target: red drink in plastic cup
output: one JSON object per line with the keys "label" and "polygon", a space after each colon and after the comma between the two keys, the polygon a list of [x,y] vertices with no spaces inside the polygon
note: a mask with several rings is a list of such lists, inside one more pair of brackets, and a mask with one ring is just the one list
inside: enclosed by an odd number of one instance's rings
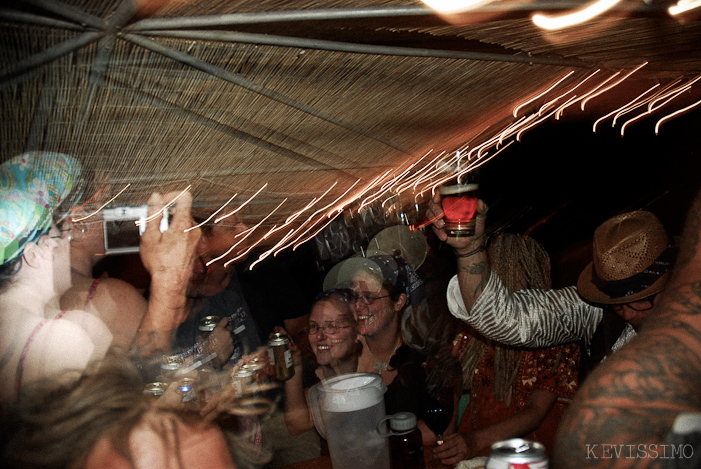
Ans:
{"label": "red drink in plastic cup", "polygon": [[455,184],[455,185],[440,186],[439,191],[442,197],[442,206],[444,214],[445,229],[448,235],[453,237],[474,235],[478,196],[479,184]]}

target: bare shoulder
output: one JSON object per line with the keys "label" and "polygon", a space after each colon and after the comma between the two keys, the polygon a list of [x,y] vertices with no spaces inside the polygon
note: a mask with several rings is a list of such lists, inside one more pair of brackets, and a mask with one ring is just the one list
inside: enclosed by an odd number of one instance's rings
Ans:
{"label": "bare shoulder", "polygon": [[86,331],[80,326],[72,321],[61,319],[50,319],[40,328],[32,338],[31,343],[27,349],[24,365],[24,375],[27,381],[54,376],[70,371],[82,371],[94,357],[95,345]]}
{"label": "bare shoulder", "polygon": [[103,278],[100,282],[95,294],[103,297],[108,296],[115,302],[123,304],[127,303],[132,306],[141,306],[145,312],[147,305],[147,300],[139,291],[135,286],[123,280],[115,278]]}

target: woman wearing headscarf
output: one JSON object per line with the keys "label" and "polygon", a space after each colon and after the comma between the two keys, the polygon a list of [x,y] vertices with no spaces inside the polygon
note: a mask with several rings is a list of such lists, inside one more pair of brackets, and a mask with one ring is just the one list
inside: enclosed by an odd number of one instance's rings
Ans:
{"label": "woman wearing headscarf", "polygon": [[81,170],[78,161],[64,154],[35,152],[21,155],[3,163],[0,169],[0,261],[0,382],[0,402],[13,401],[26,383],[48,376],[54,376],[65,370],[82,370],[91,360],[103,356],[111,340],[111,334],[101,320],[79,311],[60,311],[57,300],[70,286],[70,225],[68,221],[56,223],[56,210],[77,185]]}
{"label": "woman wearing headscarf", "polygon": [[[71,370],[79,373],[93,360],[103,357],[112,340],[111,332],[99,318],[82,310],[76,311],[60,310],[59,297],[71,287],[70,264],[70,221],[61,219],[59,207],[75,190],[80,180],[81,167],[77,159],[59,153],[31,152],[12,158],[0,166],[0,382],[0,404],[14,401],[27,383],[56,376],[69,377]],[[184,192],[175,205],[173,220],[168,231],[160,233],[157,223],[149,223],[142,238],[142,261],[151,275],[151,296],[148,309],[132,347],[145,354],[161,353],[169,348],[173,332],[184,317],[186,302],[185,292],[190,274],[195,247],[200,235],[199,230],[185,230],[193,225],[190,217],[191,195]],[[149,212],[154,215],[165,206],[161,194],[153,194],[149,201]]]}
{"label": "woman wearing headscarf", "polygon": [[[355,309],[362,350],[358,360],[358,372],[380,373],[388,389],[385,395],[386,414],[392,414],[404,411],[412,412],[420,419],[418,426],[422,432],[424,444],[436,444],[436,435],[422,422],[423,408],[427,402],[433,403],[437,400],[445,401],[449,408],[455,407],[458,395],[455,381],[449,379],[441,383],[434,383],[426,378],[438,364],[433,361],[434,356],[428,358],[404,331],[404,326],[420,308],[426,308],[425,299],[415,294],[423,282],[403,257],[396,255],[378,255],[364,259],[350,258],[340,270],[339,278],[350,278],[350,285],[356,294]],[[456,419],[453,411],[454,416],[445,433],[454,432]],[[451,366],[450,355],[446,354],[447,362],[439,364],[449,370]]]}

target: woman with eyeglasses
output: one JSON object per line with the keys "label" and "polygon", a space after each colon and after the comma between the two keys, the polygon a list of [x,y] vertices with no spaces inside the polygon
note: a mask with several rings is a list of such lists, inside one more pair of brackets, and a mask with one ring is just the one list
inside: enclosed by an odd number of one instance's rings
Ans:
{"label": "woman with eyeglasses", "polygon": [[[427,314],[425,299],[416,294],[423,282],[403,257],[395,255],[377,255],[364,259],[349,259],[340,270],[345,272],[340,275],[339,281],[346,282],[350,280],[350,285],[357,297],[354,306],[360,338],[363,348],[358,363],[358,372],[380,373],[387,388],[385,395],[385,407],[387,415],[399,412],[412,412],[419,418],[418,427],[422,432],[424,444],[436,444],[436,436],[423,421],[424,408],[428,403],[437,404],[438,399],[444,403],[452,417],[444,433],[455,432],[457,411],[457,381],[455,376],[459,375],[458,363],[449,357],[447,345],[439,361],[438,349],[432,349],[430,359],[409,339],[402,326],[413,321],[415,314]],[[435,368],[444,368],[443,382],[431,382],[429,376]]]}
{"label": "woman with eyeglasses", "polygon": [[[58,298],[71,287],[70,262],[71,227],[68,220],[56,220],[57,214],[66,212],[59,208],[75,201],[73,197],[81,183],[81,164],[74,158],[63,154],[46,152],[29,152],[0,164],[0,383],[0,403],[6,404],[17,400],[25,386],[45,378],[59,377],[65,379],[78,376],[89,363],[104,356],[112,341],[112,334],[100,318],[81,310],[61,310]],[[141,241],[146,248],[142,252],[142,261],[151,275],[151,302],[131,348],[143,354],[157,354],[170,345],[171,332],[182,320],[186,303],[185,290],[190,273],[194,249],[200,234],[198,230],[184,231],[193,225],[190,217],[191,197],[188,192],[176,202],[171,229],[161,234],[157,222],[148,225]],[[164,206],[163,196],[154,193],[148,202],[153,214]]]}
{"label": "woman with eyeglasses", "polygon": [[90,360],[101,357],[110,343],[111,335],[103,322],[78,311],[60,311],[58,297],[70,287],[70,223],[56,223],[54,218],[58,208],[78,183],[81,167],[75,159],[62,154],[33,152],[18,156],[2,164],[0,168],[0,379],[0,402],[7,403],[15,400],[26,383],[70,369],[82,370]]}
{"label": "woman with eyeglasses", "polygon": [[285,382],[285,422],[291,434],[296,435],[315,427],[308,406],[308,390],[318,382],[341,374],[357,372],[360,347],[352,305],[355,300],[355,295],[351,289],[332,289],[322,293],[313,301],[307,329],[310,345],[316,360],[315,364],[306,363],[298,349],[294,348],[295,375]]}

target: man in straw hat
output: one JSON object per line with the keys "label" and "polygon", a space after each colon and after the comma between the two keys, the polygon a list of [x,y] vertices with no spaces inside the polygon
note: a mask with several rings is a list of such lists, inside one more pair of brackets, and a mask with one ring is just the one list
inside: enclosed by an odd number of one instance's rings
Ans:
{"label": "man in straw hat", "polygon": [[434,218],[433,228],[438,238],[453,247],[457,258],[458,272],[448,286],[448,305],[452,314],[468,323],[487,337],[509,345],[533,347],[545,347],[582,340],[588,352],[596,329],[602,321],[605,309],[615,312],[628,324],[610,349],[616,351],[631,339],[646,319],[668,279],[675,255],[674,242],[666,233],[658,219],[653,214],[641,210],[614,216],[598,227],[594,235],[593,260],[579,277],[577,285],[558,290],[537,290],[529,289],[510,294],[497,274],[493,274],[486,252],[485,223],[486,204],[479,200],[478,209],[482,216],[478,217],[474,237],[448,237],[444,229],[439,195],[429,205],[428,216]]}
{"label": "man in straw hat", "polygon": [[552,463],[558,468],[621,467],[701,468],[701,287],[701,193],[691,206],[679,244],[679,254],[664,290],[640,334],[620,351],[614,354],[598,367],[580,389],[559,427]]}

